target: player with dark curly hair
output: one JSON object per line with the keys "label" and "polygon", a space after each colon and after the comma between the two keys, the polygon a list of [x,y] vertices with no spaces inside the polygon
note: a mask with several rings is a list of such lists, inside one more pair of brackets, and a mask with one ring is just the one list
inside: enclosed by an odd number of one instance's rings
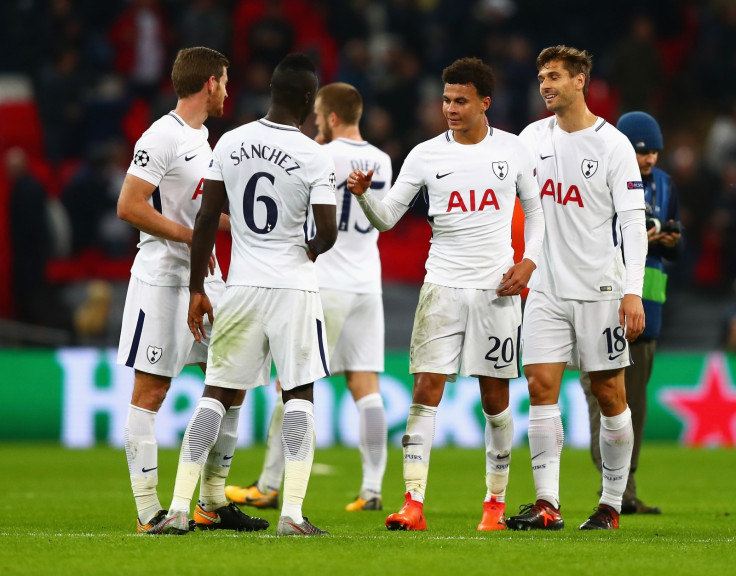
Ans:
{"label": "player with dark curly hair", "polygon": [[[388,516],[385,523],[389,530],[426,530],[423,506],[437,411],[447,381],[454,382],[458,374],[478,378],[485,421],[486,493],[479,530],[505,530],[505,497],[514,427],[509,406],[509,380],[519,376],[519,342],[521,326],[521,291],[526,287],[538,260],[544,234],[544,223],[532,156],[519,137],[489,126],[485,114],[491,104],[494,82],[492,70],[478,58],[461,58],[444,70],[443,112],[450,130],[415,147],[407,157],[395,184],[382,199],[369,190],[374,172],[352,171],[347,182],[372,224],[381,231],[391,228],[407,210],[420,190],[425,189],[433,236],[415,317],[410,350],[410,370],[415,378],[406,431],[403,440],[404,456],[405,504],[399,512]],[[511,242],[511,224],[517,194],[526,215],[526,248],[522,261],[515,264]]]}

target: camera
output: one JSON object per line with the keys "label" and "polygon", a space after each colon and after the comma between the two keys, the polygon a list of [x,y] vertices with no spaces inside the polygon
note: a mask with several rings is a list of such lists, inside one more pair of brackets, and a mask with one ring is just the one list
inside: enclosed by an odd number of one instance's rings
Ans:
{"label": "camera", "polygon": [[646,225],[647,231],[653,228],[655,234],[677,233],[682,234],[682,224],[678,221],[662,221],[654,217],[646,216]]}

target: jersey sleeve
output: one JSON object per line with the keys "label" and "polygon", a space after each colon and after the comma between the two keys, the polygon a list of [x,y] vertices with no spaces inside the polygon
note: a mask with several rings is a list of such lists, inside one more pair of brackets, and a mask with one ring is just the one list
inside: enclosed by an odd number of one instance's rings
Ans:
{"label": "jersey sleeve", "polygon": [[608,168],[607,181],[613,197],[614,206],[617,213],[629,210],[645,210],[644,187],[633,147],[627,140],[622,139],[612,150]]}
{"label": "jersey sleeve", "polygon": [[396,181],[385,197],[398,202],[406,206],[410,206],[413,200],[421,188],[425,183],[425,179],[423,173],[423,164],[421,160],[421,155],[416,147],[406,157]]}
{"label": "jersey sleeve", "polygon": [[319,154],[314,156],[314,169],[310,174],[310,204],[327,204],[336,205],[336,184],[335,167],[332,158],[325,154]]}
{"label": "jersey sleeve", "polygon": [[539,185],[536,178],[536,169],[532,154],[529,148],[523,141],[519,140],[519,154],[520,168],[518,173],[516,186],[517,194],[521,200],[529,199],[535,196],[539,198],[540,192]]}
{"label": "jersey sleeve", "polygon": [[222,166],[221,155],[223,146],[222,139],[214,146],[212,157],[207,170],[205,173],[205,178],[211,180],[224,181],[224,177],[222,173]]}
{"label": "jersey sleeve", "polygon": [[374,177],[372,180],[370,191],[375,197],[382,199],[386,196],[392,185],[392,167],[390,157],[386,154],[382,154],[381,159],[381,166],[382,174],[380,178]]}
{"label": "jersey sleeve", "polygon": [[148,131],[142,135],[136,143],[134,155],[128,173],[140,178],[154,186],[158,186],[166,173],[171,162],[175,159],[177,146],[176,133],[162,131],[158,132]]}

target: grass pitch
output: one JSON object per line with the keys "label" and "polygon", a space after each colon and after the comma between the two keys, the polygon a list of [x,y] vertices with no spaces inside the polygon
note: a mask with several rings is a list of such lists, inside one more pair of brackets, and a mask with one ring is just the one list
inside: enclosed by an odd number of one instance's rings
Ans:
{"label": "grass pitch", "polygon": [[[586,451],[565,450],[562,457],[561,496],[565,530],[553,533],[477,532],[485,492],[483,450],[439,449],[433,451],[425,511],[429,530],[423,533],[388,532],[384,526],[385,516],[403,504],[400,449],[391,449],[384,487],[384,512],[344,512],[344,506],[356,496],[360,482],[360,462],[357,450],[341,448],[318,450],[303,512],[319,527],[331,531],[330,538],[276,538],[277,510],[246,512],[267,518],[272,525],[265,533],[197,532],[181,537],[136,535],[135,514],[123,451],[106,448],[73,452],[52,445],[0,444],[0,461],[5,465],[0,477],[0,556],[5,574],[44,575],[240,574],[361,575],[392,574],[431,576],[449,574],[564,575],[635,574],[640,575],[733,574],[736,563],[736,498],[734,494],[736,450],[688,450],[672,445],[644,445],[641,470],[637,473],[640,495],[647,503],[663,508],[662,516],[623,516],[620,530],[610,533],[577,531],[597,503],[598,476]],[[528,449],[514,450],[506,508],[511,513],[534,498]],[[262,463],[263,447],[238,452],[230,478],[233,483],[249,484],[257,477]],[[159,496],[165,507],[170,503],[178,452],[161,451]]]}

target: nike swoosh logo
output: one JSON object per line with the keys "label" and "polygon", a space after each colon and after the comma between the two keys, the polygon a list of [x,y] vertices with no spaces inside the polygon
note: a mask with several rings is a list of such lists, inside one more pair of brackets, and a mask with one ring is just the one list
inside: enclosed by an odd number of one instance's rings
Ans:
{"label": "nike swoosh logo", "polygon": [[602,463],[602,467],[606,470],[610,471],[614,471],[621,470],[625,468],[625,466],[620,467],[615,469],[608,468],[605,464],[606,463]]}
{"label": "nike swoosh logo", "polygon": [[438,173],[436,175],[436,179],[441,179],[453,173],[454,172],[447,172],[449,173],[442,174],[442,175]]}
{"label": "nike swoosh logo", "polygon": [[143,469],[142,467],[142,472],[145,473],[152,471],[157,469],[157,467],[149,468],[148,469],[144,467]]}
{"label": "nike swoosh logo", "polygon": [[506,459],[510,457],[510,454],[502,455],[498,454],[496,457],[497,460]]}
{"label": "nike swoosh logo", "polygon": [[197,154],[194,155],[189,157],[185,156],[185,161],[187,161],[187,162],[191,160],[197,156]]}
{"label": "nike swoosh logo", "polygon": [[409,442],[405,443],[404,442],[403,446],[421,446],[424,444],[422,443],[407,443]]}
{"label": "nike swoosh logo", "polygon": [[507,363],[509,364],[502,365],[494,364],[494,369],[501,369],[507,367],[511,365],[511,363]]}
{"label": "nike swoosh logo", "polygon": [[543,451],[539,453],[532,457],[531,460],[533,460],[545,453],[547,451]]}
{"label": "nike swoosh logo", "polygon": [[547,159],[554,156],[555,155],[550,155],[544,156],[540,154],[540,159],[543,160]]}
{"label": "nike swoosh logo", "polygon": [[623,353],[623,352],[616,355],[609,355],[609,360],[612,361],[616,359],[622,355]]}
{"label": "nike swoosh logo", "polygon": [[229,455],[231,456],[225,456],[224,455],[223,460],[231,460],[233,457],[233,455]]}

